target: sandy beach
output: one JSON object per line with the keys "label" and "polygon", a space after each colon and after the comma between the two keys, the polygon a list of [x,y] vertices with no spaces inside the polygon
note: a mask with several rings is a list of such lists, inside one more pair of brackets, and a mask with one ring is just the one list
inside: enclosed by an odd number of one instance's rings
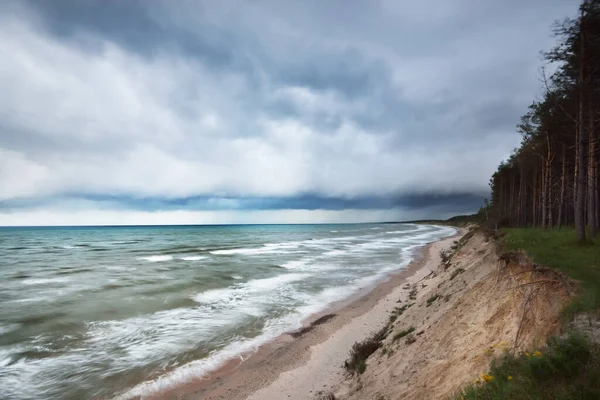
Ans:
{"label": "sandy beach", "polygon": [[348,299],[333,305],[325,312],[315,315],[307,321],[303,329],[283,335],[274,341],[263,346],[255,353],[243,356],[238,360],[233,360],[206,378],[183,385],[162,393],[152,398],[201,399],[243,399],[258,400],[281,399],[311,399],[329,391],[343,380],[345,372],[343,366],[353,344],[366,338],[373,332],[382,328],[388,320],[390,313],[399,303],[407,300],[411,286],[422,280],[438,268],[440,261],[440,251],[449,248],[455,239],[464,232],[460,229],[455,235],[430,244],[424,247],[419,255],[405,268],[374,287],[367,287]]}

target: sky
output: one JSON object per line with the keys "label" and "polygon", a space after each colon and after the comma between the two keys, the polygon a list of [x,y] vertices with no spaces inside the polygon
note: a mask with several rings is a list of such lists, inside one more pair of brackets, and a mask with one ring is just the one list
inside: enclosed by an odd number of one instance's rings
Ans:
{"label": "sky", "polygon": [[0,4],[0,225],[75,225],[366,222],[440,218],[476,211],[489,193],[488,180],[498,165],[521,141],[515,127],[528,105],[541,94],[540,70],[544,63],[539,52],[553,47],[552,23],[576,13],[577,3],[571,0],[431,0],[424,2],[409,0],[287,0],[163,0],[56,0],[48,1],[8,0]]}

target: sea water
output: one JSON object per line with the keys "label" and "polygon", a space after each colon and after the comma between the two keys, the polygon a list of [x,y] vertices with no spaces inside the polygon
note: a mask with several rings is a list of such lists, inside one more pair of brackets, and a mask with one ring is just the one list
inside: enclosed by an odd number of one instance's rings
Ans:
{"label": "sea water", "polygon": [[421,246],[454,233],[454,228],[411,224],[346,224],[338,225],[166,226],[136,227],[66,227],[0,228],[0,399],[51,399],[128,398],[154,392],[204,375],[231,359],[255,350],[259,346],[283,333],[299,328],[305,318],[407,266]]}

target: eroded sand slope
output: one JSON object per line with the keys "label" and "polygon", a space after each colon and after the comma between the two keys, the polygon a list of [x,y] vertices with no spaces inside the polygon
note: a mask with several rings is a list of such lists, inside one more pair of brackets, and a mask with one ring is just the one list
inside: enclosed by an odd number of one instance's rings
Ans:
{"label": "eroded sand slope", "polygon": [[[491,360],[507,351],[517,351],[542,345],[549,336],[557,332],[559,311],[571,292],[569,282],[551,270],[537,267],[518,255],[497,257],[495,243],[486,241],[482,233],[476,233],[454,251],[448,263],[440,262],[439,268],[426,278],[416,284],[406,285],[399,299],[398,307],[412,303],[393,324],[381,348],[368,358],[366,371],[345,380],[333,391],[336,399],[441,399],[450,396],[466,383],[472,381],[487,370]],[[412,327],[416,328],[413,333],[400,339],[394,340],[396,334]]]}

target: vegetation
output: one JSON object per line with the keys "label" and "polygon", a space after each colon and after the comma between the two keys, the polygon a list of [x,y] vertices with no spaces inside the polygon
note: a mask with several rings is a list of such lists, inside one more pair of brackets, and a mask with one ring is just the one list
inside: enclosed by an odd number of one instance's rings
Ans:
{"label": "vegetation", "polygon": [[585,242],[587,234],[592,237],[597,234],[600,217],[598,164],[600,160],[599,148],[600,106],[600,0],[583,0],[577,17],[555,25],[554,33],[558,40],[556,47],[544,55],[546,60],[557,67],[556,72],[548,77],[543,73],[545,93],[542,99],[533,103],[517,127],[522,136],[521,145],[508,160],[502,163],[491,179],[490,185],[492,190],[491,202],[482,209],[493,227],[504,226],[521,227],[558,228],[565,226],[575,226],[576,239],[580,242]]}
{"label": "vegetation", "polygon": [[560,270],[572,278],[580,282],[581,287],[577,296],[567,308],[567,315],[571,315],[576,312],[583,311],[588,311],[600,308],[600,246],[596,243],[591,242],[584,244],[577,243],[574,239],[573,229],[550,230],[536,229],[511,228],[503,230],[507,233],[501,240],[502,248],[509,251],[524,250],[533,262]]}
{"label": "vegetation", "polygon": [[508,399],[522,400],[565,399],[590,400],[600,398],[600,349],[581,335],[572,334],[565,338],[553,338],[544,349],[530,353],[523,353],[516,357],[507,354],[504,358],[492,364],[490,372],[479,377],[456,398],[461,399],[493,400]]}
{"label": "vegetation", "polygon": [[397,318],[398,317],[402,315],[407,309],[413,305],[413,303],[408,303],[401,307],[396,307],[392,312],[389,318],[389,323],[394,323]]}
{"label": "vegetation", "polygon": [[409,293],[409,300],[413,300],[412,301],[416,300],[416,298],[418,290],[416,286],[413,286],[410,292]]}
{"label": "vegetation", "polygon": [[415,331],[416,328],[412,327],[409,328],[398,333],[394,335],[393,340],[394,341],[396,341],[402,338]]}
{"label": "vegetation", "polygon": [[452,280],[456,278],[457,276],[465,271],[463,268],[459,268],[455,270],[454,270],[450,276],[449,280]]}
{"label": "vegetation", "polygon": [[366,369],[366,359],[381,347],[383,339],[387,336],[389,325],[387,325],[382,329],[375,333],[370,337],[361,342],[356,342],[353,346],[350,352],[350,359],[345,362],[345,367],[347,371],[353,373],[357,372],[362,375]]}
{"label": "vegetation", "polygon": [[427,301],[427,307],[431,306],[440,296],[437,294],[433,294]]}

